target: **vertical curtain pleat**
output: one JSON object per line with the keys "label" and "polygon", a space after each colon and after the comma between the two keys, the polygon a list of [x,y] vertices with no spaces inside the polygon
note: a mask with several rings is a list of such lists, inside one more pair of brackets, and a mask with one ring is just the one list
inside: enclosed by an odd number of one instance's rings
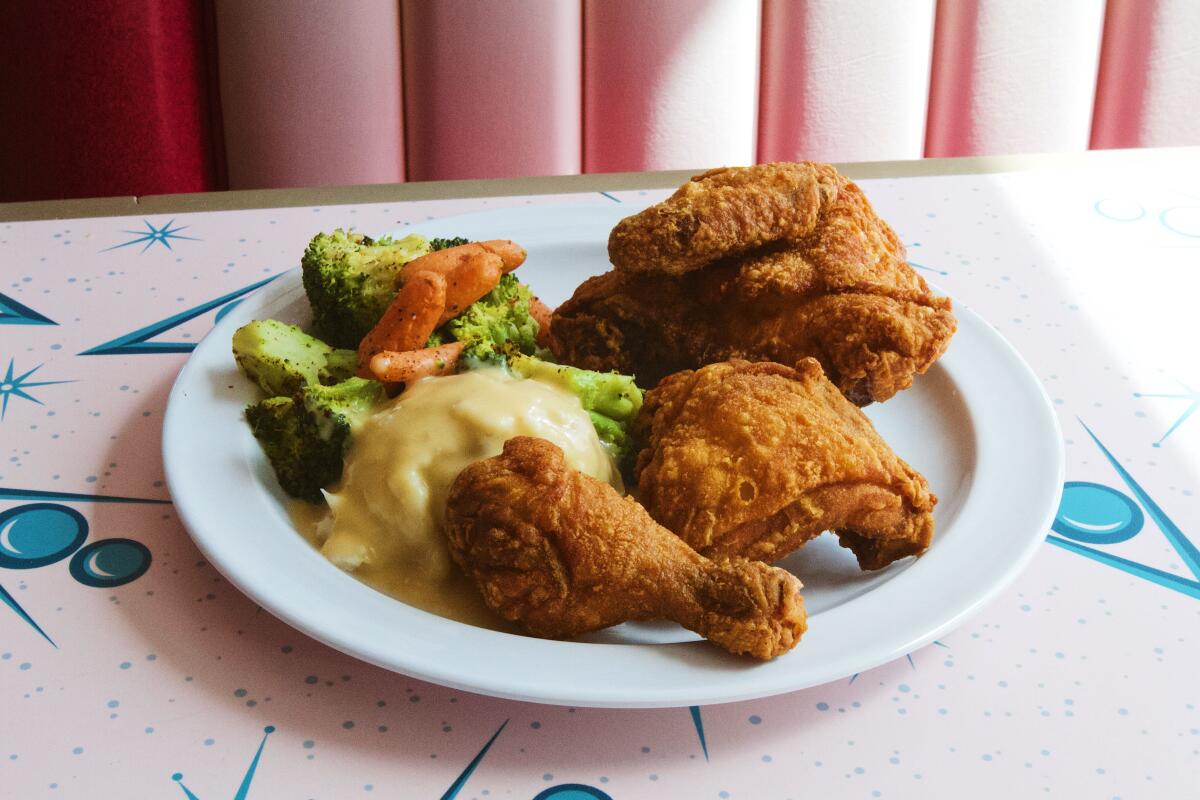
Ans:
{"label": "vertical curtain pleat", "polygon": [[203,38],[203,10],[200,0],[90,0],[82,2],[20,0],[3,4],[0,28],[0,201],[201,191],[219,188],[208,121]]}
{"label": "vertical curtain pleat", "polygon": [[1088,147],[1104,10],[1104,0],[938,0],[926,146],[926,156],[956,156],[992,153],[1083,150]]}
{"label": "vertical curtain pleat", "polygon": [[806,160],[843,161],[919,158],[923,154],[935,0],[764,0],[762,50],[759,161]]}
{"label": "vertical curtain pleat", "polygon": [[586,0],[584,24],[584,169],[589,172],[665,169],[752,163],[755,155],[760,3],[747,0]]}
{"label": "vertical curtain pleat", "polygon": [[500,3],[481,3],[474,0],[405,0],[403,4],[406,124],[408,173],[411,180],[429,180],[579,173],[581,164],[580,0],[510,0]]}
{"label": "vertical curtain pleat", "polygon": [[1200,144],[1200,4],[1192,0],[1109,0],[1106,18],[1091,142],[1093,148],[1173,146]]}
{"label": "vertical curtain pleat", "polygon": [[403,181],[403,129],[399,11],[396,0],[357,0],[349,5],[318,0],[217,0],[216,14],[221,92],[229,181],[232,188],[282,187]]}

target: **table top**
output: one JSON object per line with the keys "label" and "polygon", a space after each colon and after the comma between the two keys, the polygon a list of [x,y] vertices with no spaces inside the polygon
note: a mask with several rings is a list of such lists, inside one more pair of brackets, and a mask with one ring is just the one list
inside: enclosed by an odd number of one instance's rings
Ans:
{"label": "table top", "polygon": [[[0,709],[0,795],[27,797],[500,797],[575,800],[649,797],[744,798],[964,796],[1183,797],[1200,785],[1200,550],[1200,390],[1195,301],[1200,282],[1200,156],[1194,150],[848,167],[907,246],[911,261],[930,281],[992,323],[1028,360],[1058,410],[1068,458],[1063,507],[1034,562],[997,600],[940,641],[887,665],[824,686],[769,699],[714,706],[638,711],[559,708],[492,699],[431,685],[360,663],[299,634],[252,604],[204,561],[175,517],[163,480],[158,441],[167,393],[187,354],[223,311],[264,281],[292,267],[313,232],[342,225],[379,233],[439,217],[508,205],[654,201],[687,173],[83,201],[0,206],[0,298]],[[43,529],[42,552],[14,551],[5,536],[15,522]]]}

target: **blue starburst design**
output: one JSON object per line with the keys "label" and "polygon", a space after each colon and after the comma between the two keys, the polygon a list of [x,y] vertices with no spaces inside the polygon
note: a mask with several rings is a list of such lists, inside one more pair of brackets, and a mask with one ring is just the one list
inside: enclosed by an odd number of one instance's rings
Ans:
{"label": "blue starburst design", "polygon": [[53,320],[12,298],[0,293],[0,324],[17,325],[57,325]]}
{"label": "blue starburst design", "polygon": [[216,308],[220,308],[214,320],[219,322],[240,300],[245,295],[269,283],[284,273],[279,273],[272,276],[159,321],[79,353],[79,355],[119,355],[181,353],[191,352],[197,346],[192,342],[149,341],[149,340]]}
{"label": "blue starburst design", "polygon": [[163,245],[167,250],[172,250],[171,239],[201,241],[195,237],[179,235],[178,232],[186,229],[191,226],[172,227],[176,219],[172,219],[160,228],[155,227],[149,220],[143,220],[147,230],[122,230],[123,233],[134,234],[138,237],[99,251],[104,252],[145,242],[145,245],[140,252],[143,253],[156,243]]}
{"label": "blue starburst design", "polygon": [[15,375],[14,368],[14,362],[11,358],[4,377],[0,382],[0,422],[4,419],[10,397],[18,397],[40,405],[45,405],[26,391],[32,388],[72,382],[67,380],[51,381],[29,381],[30,376],[44,365],[40,364],[20,375]]}
{"label": "blue starburst design", "polygon": [[691,706],[689,709],[693,723],[695,729],[704,754],[705,760],[709,761],[709,756],[703,724],[700,706]]}
{"label": "blue starburst design", "polygon": [[[234,800],[246,800],[260,762],[267,739],[276,729],[272,724],[263,728],[264,734],[248,768],[234,795]],[[172,774],[171,779],[179,786],[187,800],[200,800],[198,796],[183,783],[183,773],[177,772]]]}
{"label": "blue starburst design", "polygon": [[1175,421],[1167,430],[1159,440],[1153,443],[1152,447],[1159,448],[1164,440],[1179,428],[1200,406],[1200,393],[1178,380],[1177,381],[1184,389],[1186,393],[1158,393],[1154,394],[1142,393],[1134,393],[1134,398],[1160,398],[1186,400],[1190,403]]}
{"label": "blue starburst design", "polygon": [[506,719],[472,760],[468,764],[442,796],[440,800],[454,800],[458,795],[489,750],[506,726],[509,720]]}
{"label": "blue starburst design", "polygon": [[[906,653],[905,657],[910,666],[911,669],[915,670],[916,666],[911,653]],[[850,677],[847,685],[852,685],[857,679],[861,673],[856,672]],[[949,646],[939,640],[934,640],[931,644],[944,648],[949,649]]]}
{"label": "blue starburst design", "polygon": [[[912,267],[916,269],[930,272],[944,276],[948,276],[949,272],[920,264],[912,261],[906,262]],[[907,248],[916,248],[922,245],[918,242],[914,242],[904,246]]]}

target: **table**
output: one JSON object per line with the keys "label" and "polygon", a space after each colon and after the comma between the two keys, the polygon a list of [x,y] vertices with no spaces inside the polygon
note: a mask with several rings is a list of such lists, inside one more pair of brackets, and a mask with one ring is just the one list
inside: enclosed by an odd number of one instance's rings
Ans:
{"label": "table", "polygon": [[[7,797],[555,798],[1048,797],[1142,798],[1196,796],[1200,780],[1200,534],[1200,366],[1195,296],[1200,293],[1200,149],[1179,150],[848,166],[926,277],[991,322],[1029,360],[1059,412],[1069,462],[1062,511],[1032,565],[1001,597],[939,642],[878,669],[786,696],[703,708],[624,711],[546,707],[465,694],[379,670],[311,641],[259,609],[205,562],[177,521],[163,482],[158,440],[166,395],[188,352],[223,312],[256,286],[294,265],[313,232],[345,224],[376,233],[447,215],[510,204],[654,201],[688,172],[43,203],[0,207],[0,314],[0,726],[0,795]],[[4,532],[19,521],[45,531],[36,552],[6,549]]]}

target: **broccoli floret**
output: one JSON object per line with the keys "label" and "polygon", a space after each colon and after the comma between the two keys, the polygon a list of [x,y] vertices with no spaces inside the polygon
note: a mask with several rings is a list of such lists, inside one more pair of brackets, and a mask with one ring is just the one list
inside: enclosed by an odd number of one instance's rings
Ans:
{"label": "broccoli floret", "polygon": [[357,364],[357,354],[350,350],[336,350],[320,340],[306,334],[299,327],[274,320],[255,320],[238,329],[232,337],[233,354],[241,370],[270,396],[291,395],[306,385],[324,383],[335,383],[353,375]]}
{"label": "broccoli floret", "polygon": [[362,234],[338,229],[329,234],[317,234],[309,244],[302,259],[303,285],[312,309],[316,329],[332,345],[344,348],[355,348],[366,334],[378,321],[396,293],[395,282],[398,273],[404,264],[430,251],[429,241],[415,234],[396,240],[385,237],[376,241]]}
{"label": "broccoli floret", "polygon": [[515,356],[509,360],[510,371],[522,377],[536,379],[563,387],[579,397],[583,407],[588,413],[600,439],[613,451],[622,467],[628,466],[634,454],[630,430],[633,422],[642,406],[643,396],[633,377],[613,372],[597,372],[552,363],[530,356]]}
{"label": "broccoli floret", "polygon": [[429,240],[430,251],[436,251],[469,243],[468,239],[461,237],[455,237],[451,238],[434,238]]}
{"label": "broccoli floret", "polygon": [[465,343],[460,362],[466,367],[494,364],[503,364],[511,353],[532,354],[537,350],[536,339],[539,325],[529,312],[530,290],[509,273],[502,276],[497,287],[469,307],[464,313],[447,323],[435,336],[441,336],[444,341],[457,340]]}
{"label": "broccoli floret", "polygon": [[343,468],[343,458],[354,433],[371,409],[385,397],[384,387],[380,382],[358,378],[351,378],[332,386],[308,385],[292,396],[272,397],[246,407],[246,418],[273,468],[281,487],[288,495],[312,502],[322,501],[321,489],[339,481]]}
{"label": "broccoli floret", "polygon": [[318,371],[318,380],[321,385],[333,385],[344,381],[354,376],[358,367],[358,354],[356,350],[350,349],[334,349],[327,355],[325,363]]}

